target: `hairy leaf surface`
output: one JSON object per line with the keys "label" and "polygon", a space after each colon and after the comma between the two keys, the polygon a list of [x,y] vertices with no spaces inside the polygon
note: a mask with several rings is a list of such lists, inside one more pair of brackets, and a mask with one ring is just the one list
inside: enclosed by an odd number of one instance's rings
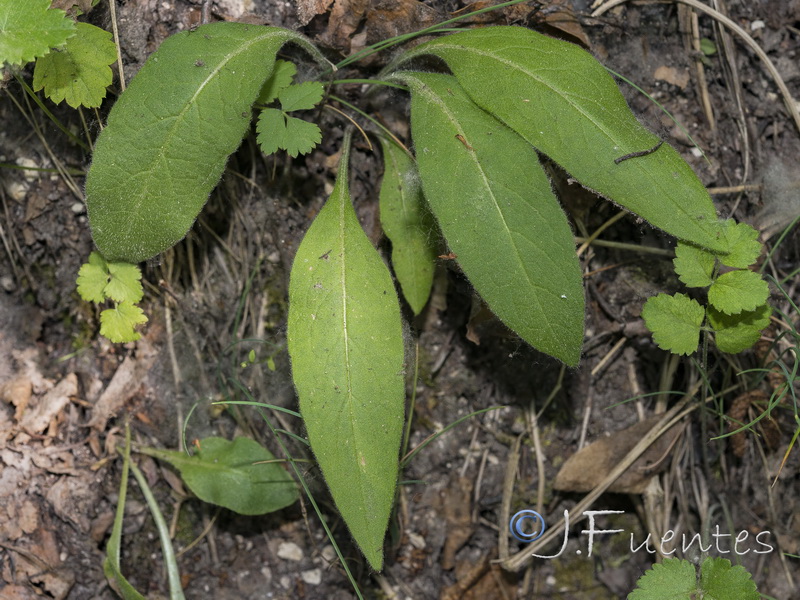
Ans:
{"label": "hairy leaf surface", "polygon": [[[718,238],[717,216],[708,192],[689,166],[668,143],[656,148],[660,139],[638,123],[610,75],[591,55],[575,45],[517,27],[489,27],[446,36],[418,46],[406,55],[406,59],[429,53],[442,58],[475,103],[504,122],[539,150],[559,164],[582,184],[639,215],[655,226],[677,237],[714,250],[726,252],[726,242]],[[651,153],[634,157],[630,154],[654,149]]]}
{"label": "hairy leaf surface", "polygon": [[434,244],[435,226],[433,219],[426,205],[415,163],[409,155],[395,143],[381,136],[384,161],[384,173],[380,191],[380,220],[384,231],[392,243],[392,264],[404,296],[415,314],[419,314],[427,303],[432,287],[436,253]]}
{"label": "hairy leaf surface", "polygon": [[347,163],[349,154],[347,138],[334,190],[301,242],[292,268],[289,292],[288,343],[293,375],[310,444],[340,513],[373,569],[381,569],[383,541],[393,502],[398,469],[398,458],[404,411],[404,350],[399,303],[389,271],[361,228],[349,197]]}
{"label": "hairy leaf surface", "polygon": [[425,195],[449,246],[456,255],[459,264],[480,295],[499,318],[531,345],[571,365],[578,364],[583,335],[584,303],[581,274],[572,234],[534,149],[516,133],[475,105],[452,76],[404,72],[397,75],[412,89],[412,131],[419,170]]}
{"label": "hairy leaf surface", "polygon": [[192,457],[183,452],[171,451],[152,448],[142,449],[144,453],[169,463],[178,470],[186,484],[201,500],[221,506],[245,515],[259,515],[278,510],[294,503],[299,496],[297,486],[280,463],[274,462],[275,458],[268,450],[250,438],[240,437],[230,440],[218,437],[200,439],[198,452]]}
{"label": "hairy leaf surface", "polygon": [[110,261],[141,262],[167,249],[185,236],[221,175],[228,157],[238,146],[250,123],[252,105],[272,70],[276,52],[285,42],[294,41],[324,61],[306,38],[284,29],[230,22],[210,24],[169,37],[148,60],[112,109],[106,127],[97,140],[93,162],[86,182],[86,202],[94,240],[102,254]]}

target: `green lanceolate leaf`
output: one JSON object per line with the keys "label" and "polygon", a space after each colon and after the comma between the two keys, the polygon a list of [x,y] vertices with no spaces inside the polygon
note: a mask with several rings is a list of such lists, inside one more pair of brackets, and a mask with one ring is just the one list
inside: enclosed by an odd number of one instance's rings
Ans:
{"label": "green lanceolate leaf", "polygon": [[144,453],[169,463],[179,471],[184,481],[194,494],[203,501],[222,506],[240,514],[249,515],[258,515],[279,510],[294,503],[299,498],[297,487],[287,472],[268,450],[250,438],[238,437],[231,441],[216,436],[199,440],[198,451],[194,456],[188,456],[187,453],[150,448],[140,450]]}
{"label": "green lanceolate leaf", "polygon": [[404,412],[404,348],[399,304],[389,271],[361,228],[349,197],[348,180],[349,137],[347,135],[334,190],[301,242],[292,268],[289,291],[288,344],[294,380],[309,441],[338,509],[372,568],[381,570],[383,541],[393,502],[398,469],[398,456]]}
{"label": "green lanceolate leaf", "polygon": [[582,184],[639,215],[654,225],[677,237],[717,251],[726,251],[725,243],[718,238],[717,217],[708,192],[686,162],[667,143],[658,147],[659,139],[638,123],[610,75],[591,55],[575,45],[547,37],[527,29],[515,27],[490,27],[446,36],[421,45],[409,52],[404,60],[428,53],[442,58],[471,98],[477,105],[498,118],[561,166]]}
{"label": "green lanceolate leaf", "polygon": [[715,333],[715,341],[717,346],[721,351],[733,354],[738,353],[753,346],[760,339],[762,331],[769,325],[772,309],[767,303],[754,310],[732,315],[728,315],[716,310],[712,307],[708,307],[708,320]]}
{"label": "green lanceolate leaf", "polygon": [[71,36],[75,34],[75,22],[68,18],[63,10],[50,9],[51,0],[0,0],[0,68],[4,63],[15,64],[23,64],[45,55],[53,48],[61,46]]}
{"label": "green lanceolate leaf", "polygon": [[250,123],[252,105],[272,70],[276,52],[286,42],[296,42],[322,61],[320,54],[305,38],[285,29],[236,23],[214,23],[172,36],[150,57],[111,110],[106,127],[98,138],[86,185],[86,201],[94,241],[106,259],[141,262],[167,249],[185,236],[221,175],[228,157],[238,146]]}
{"label": "green lanceolate leaf", "polygon": [[745,311],[754,310],[765,303],[769,295],[769,289],[766,281],[761,278],[759,274],[748,270],[738,270],[723,274],[715,280],[709,289],[708,294],[709,303],[718,310],[727,314],[735,315]]}
{"label": "green lanceolate leaf", "polygon": [[668,295],[662,293],[648,299],[645,303],[642,311],[642,315],[647,327],[653,334],[653,339],[660,348],[676,354],[689,355],[698,349],[700,329],[705,315],[703,307],[696,301],[683,294]]}
{"label": "green lanceolate leaf", "polygon": [[33,87],[36,92],[44,88],[45,95],[57,104],[64,100],[73,108],[80,106],[91,107],[99,107],[106,94],[106,89],[112,82],[112,72],[109,66],[116,60],[117,54],[111,33],[92,25],[84,23],[77,23],[77,35],[69,38],[63,48],[56,50],[37,60],[34,72]]}
{"label": "green lanceolate leaf", "polygon": [[380,191],[380,218],[383,229],[392,244],[392,264],[403,293],[415,315],[421,312],[428,300],[432,287],[436,253],[434,242],[435,224],[426,205],[415,163],[411,157],[395,143],[381,136],[384,161],[384,173]]}
{"label": "green lanceolate leaf", "polygon": [[581,274],[571,231],[533,148],[517,134],[475,105],[452,76],[404,72],[396,76],[408,84],[412,92],[411,110],[412,134],[424,193],[450,248],[457,256],[458,263],[477,291],[499,318],[532,346],[571,365],[578,364],[583,335],[584,300]]}

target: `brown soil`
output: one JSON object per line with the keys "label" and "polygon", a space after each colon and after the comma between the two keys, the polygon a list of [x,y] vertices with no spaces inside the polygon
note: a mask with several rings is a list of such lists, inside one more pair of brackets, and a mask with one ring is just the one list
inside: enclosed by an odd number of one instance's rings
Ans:
{"label": "brown soil", "polygon": [[[734,552],[732,538],[719,537],[722,555],[748,568],[763,594],[785,600],[798,595],[797,557],[800,552],[800,474],[795,447],[780,468],[796,427],[791,397],[745,438],[712,439],[728,430],[720,415],[735,410],[738,420],[752,419],[778,379],[738,374],[763,364],[765,353],[708,354],[709,383],[716,396],[684,418],[666,445],[634,467],[647,473],[597,499],[590,508],[623,512],[598,518],[597,528],[624,530],[616,535],[597,535],[591,558],[575,513],[568,546],[557,559],[532,559],[515,572],[492,561],[517,554],[524,546],[504,534],[508,512],[534,507],[551,526],[585,497],[579,480],[570,491],[555,491],[553,481],[566,458],[593,441],[607,439],[611,459],[582,463],[577,473],[603,474],[642,437],[620,431],[671,406],[701,378],[695,361],[674,359],[656,348],[639,319],[643,300],[654,293],[679,289],[668,258],[662,255],[594,244],[581,257],[587,277],[587,329],[582,366],[570,370],[529,348],[492,320],[471,319],[473,292],[452,262],[442,259],[433,298],[425,312],[411,323],[411,336],[419,341],[419,367],[410,448],[464,415],[491,406],[506,406],[470,419],[429,444],[405,471],[382,574],[370,574],[340,521],[315,469],[304,474],[366,598],[624,598],[655,558],[639,544],[667,533],[750,534]],[[118,497],[124,424],[128,421],[138,444],[177,449],[188,414],[187,437],[250,435],[280,455],[280,449],[255,410],[216,412],[209,402],[238,395],[236,378],[259,400],[288,407],[296,406],[285,347],[286,287],[294,251],[332,184],[343,122],[330,111],[322,112],[324,143],[305,159],[262,159],[252,139],[246,140],[188,239],[145,267],[147,327],[138,343],[114,346],[98,336],[98,314],[73,291],[77,270],[93,248],[82,199],[83,177],[28,171],[0,167],[0,254],[0,580],[0,599],[102,599],[115,597],[101,566]],[[585,45],[606,65],[647,91],[682,124],[709,159],[697,158],[688,137],[651,100],[621,82],[633,111],[686,157],[709,188],[751,186],[714,195],[720,214],[755,224],[771,249],[783,228],[800,213],[797,190],[800,135],[763,63],[735,36],[724,54],[721,33],[708,16],[698,17],[699,37],[713,41],[719,51],[706,57],[692,49],[684,4],[629,2],[593,19],[588,0],[530,2],[474,20],[481,23],[523,25]],[[239,516],[195,500],[168,466],[134,453],[172,528],[187,599],[350,598],[355,595],[308,501],[260,518]],[[470,3],[356,0],[276,2],[265,0],[130,0],[116,3],[126,80],[168,35],[201,23],[205,4],[211,20],[245,20],[297,29],[317,41],[333,60],[383,38],[444,20]],[[10,81],[0,95],[0,163],[85,172],[90,161]],[[800,96],[800,2],[794,0],[728,1],[726,11],[769,55],[796,100]],[[131,583],[149,598],[168,597],[158,537],[144,498],[132,481],[127,502],[121,564]],[[374,208],[381,168],[378,158],[357,142],[352,190],[365,229],[384,247]],[[617,212],[613,206],[564,181],[557,184],[577,234],[591,233]],[[781,243],[768,268],[796,303],[800,238],[795,227]],[[380,115],[400,136],[406,136],[407,98],[398,92],[360,100],[358,85],[342,93]],[[600,235],[600,240],[669,249],[674,241],[627,216]],[[797,357],[785,349],[797,342],[785,333],[800,317],[773,285],[773,301],[786,315],[764,338],[785,334],[777,347],[789,369]],[[77,112],[48,104],[61,121],[82,132]],[[89,14],[89,21],[111,29],[107,2]],[[302,435],[301,424],[273,412],[274,423]],[[368,74],[376,74],[388,56],[369,59]],[[92,136],[98,131],[97,115],[84,111]],[[701,91],[705,88],[714,126],[704,112]],[[262,361],[242,368],[251,348]],[[670,389],[679,394],[623,400]],[[287,438],[291,452],[302,457],[305,448]],[[558,554],[558,540],[535,552]],[[769,553],[755,541],[758,534],[774,548]]]}

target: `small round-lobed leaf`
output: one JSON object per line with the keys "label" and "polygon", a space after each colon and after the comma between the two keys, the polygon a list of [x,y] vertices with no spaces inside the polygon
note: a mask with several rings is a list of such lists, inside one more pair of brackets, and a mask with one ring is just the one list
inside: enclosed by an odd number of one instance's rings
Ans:
{"label": "small round-lobed leaf", "polygon": [[769,296],[769,289],[766,281],[757,273],[747,270],[739,270],[725,273],[716,279],[709,289],[708,294],[709,303],[718,310],[727,314],[735,315],[745,311],[751,311],[764,304]]}
{"label": "small round-lobed leaf", "polygon": [[729,315],[716,310],[712,307],[708,307],[708,315],[709,323],[714,330],[717,347],[724,352],[735,354],[751,347],[760,339],[761,333],[769,325],[772,309],[769,304],[765,304],[755,310],[743,312],[735,315]]}
{"label": "small round-lobed leaf", "polygon": [[662,293],[647,300],[642,311],[642,316],[648,328],[653,334],[653,339],[659,347],[675,354],[689,355],[697,350],[700,330],[705,314],[703,307],[696,301],[683,294],[668,295]]}
{"label": "small round-lobed leaf", "polygon": [[716,259],[714,254],[702,248],[683,242],[678,241],[675,251],[676,256],[673,262],[675,270],[682,282],[689,287],[705,287],[710,286],[713,282],[711,277],[715,264]]}

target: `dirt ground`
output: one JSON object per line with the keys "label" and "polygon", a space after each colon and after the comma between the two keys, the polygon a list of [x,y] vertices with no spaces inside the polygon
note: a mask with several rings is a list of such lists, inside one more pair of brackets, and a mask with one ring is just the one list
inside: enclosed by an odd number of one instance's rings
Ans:
{"label": "dirt ground", "polygon": [[[409,324],[410,349],[418,342],[419,364],[410,448],[472,411],[502,407],[468,419],[428,445],[404,472],[382,574],[370,573],[326,494],[320,473],[309,466],[305,476],[365,597],[403,599],[624,598],[656,557],[641,543],[667,533],[716,535],[718,554],[748,568],[764,596],[786,600],[800,596],[800,472],[797,447],[780,468],[797,426],[791,394],[756,431],[739,438],[712,439],[729,431],[726,418],[753,419],[785,378],[742,373],[781,358],[790,371],[796,359],[799,291],[800,236],[796,227],[777,245],[781,232],[800,212],[800,134],[769,71],[751,48],[707,15],[691,12],[684,3],[629,1],[593,18],[589,0],[543,0],[483,15],[467,23],[524,25],[583,45],[613,71],[633,81],[667,109],[686,130],[675,125],[653,101],[623,82],[619,83],[637,117],[681,152],[713,193],[720,214],[756,225],[772,254],[766,271],[782,282],[785,295],[772,285],[772,301],[784,314],[765,334],[760,349],[729,357],[709,351],[705,405],[697,361],[672,358],[655,347],[639,316],[646,297],[679,288],[669,258],[675,241],[628,216],[604,231],[580,256],[586,277],[587,327],[581,367],[571,370],[529,348],[484,313],[453,261],[441,260],[430,306]],[[306,158],[263,158],[248,137],[186,241],[145,266],[147,325],[139,342],[114,346],[98,336],[98,314],[74,292],[76,272],[93,247],[81,194],[90,159],[30,103],[13,80],[0,89],[0,239],[0,599],[115,599],[101,567],[119,493],[124,424],[129,421],[136,444],[179,449],[184,424],[188,441],[210,435],[253,437],[280,455],[279,447],[255,410],[216,411],[212,401],[242,397],[237,381],[262,402],[296,407],[285,344],[287,275],[299,240],[331,189],[343,122],[333,111],[320,112],[324,142]],[[194,499],[170,467],[133,453],[170,524],[187,599],[351,598],[356,595],[308,501],[262,517],[243,517]],[[466,13],[469,2],[398,0],[120,0],[115,7],[127,80],[166,37],[204,20],[245,20],[295,29],[314,39],[333,60],[374,42]],[[743,29],[765,52],[800,107],[800,0],[730,0],[709,2]],[[128,579],[150,599],[169,597],[156,529],[140,490],[132,481],[126,508],[121,565]],[[686,393],[694,394],[690,412],[628,472],[629,477],[584,507],[580,502],[643,436],[624,429],[670,408]],[[506,534],[509,515],[526,507],[539,511],[554,530],[565,510],[571,511],[572,525],[564,552],[552,559],[516,560],[524,546]],[[363,225],[385,251],[375,211],[381,159],[357,141],[352,190]],[[587,237],[618,211],[555,172],[555,182],[577,237]],[[360,85],[349,85],[338,94],[380,116],[391,129],[407,140],[407,97],[398,92],[362,96]],[[590,557],[580,513],[585,509],[619,512],[599,517],[595,528],[622,530],[597,536]],[[556,489],[556,473],[577,450],[602,439],[574,470],[572,480]],[[342,77],[374,76],[391,56],[380,55]],[[80,136],[84,128],[76,111],[48,106]],[[99,114],[82,113],[93,137],[118,88],[116,84]],[[111,30],[109,6],[102,1],[88,20]],[[274,423],[301,436],[302,424],[274,412]],[[535,552],[551,556],[559,553],[561,537]],[[308,451],[287,436],[290,451],[300,457]],[[743,531],[750,536],[734,549],[732,540]],[[243,367],[252,349],[259,360]],[[678,554],[697,561],[696,550]],[[708,158],[696,152],[687,132]],[[496,4],[480,0],[472,8]]]}

